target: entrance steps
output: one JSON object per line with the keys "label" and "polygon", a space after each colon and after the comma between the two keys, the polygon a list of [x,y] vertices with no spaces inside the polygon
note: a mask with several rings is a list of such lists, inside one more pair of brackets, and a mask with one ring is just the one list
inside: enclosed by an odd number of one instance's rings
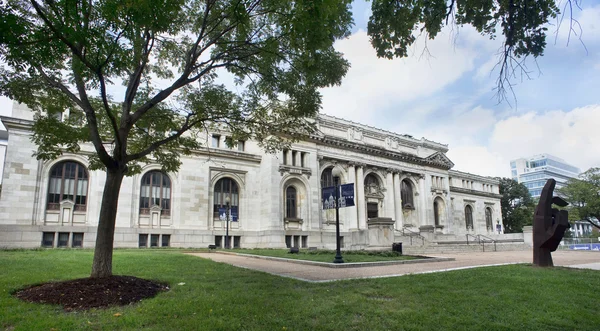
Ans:
{"label": "entrance steps", "polygon": [[445,244],[441,245],[433,244],[422,246],[403,246],[403,254],[410,255],[436,254],[453,253],[483,252],[504,251],[514,251],[531,250],[530,246],[523,243],[496,243],[495,249],[493,243],[486,243],[483,245],[476,243],[472,244]]}
{"label": "entrance steps", "polygon": [[403,253],[409,255],[432,254],[457,253],[480,252],[505,251],[512,251],[531,250],[530,246],[524,243],[523,239],[506,238],[493,240],[483,240],[479,241],[475,240],[456,240],[458,238],[451,238],[455,240],[449,240],[430,241],[419,235],[396,235],[394,242],[402,242],[403,246]]}

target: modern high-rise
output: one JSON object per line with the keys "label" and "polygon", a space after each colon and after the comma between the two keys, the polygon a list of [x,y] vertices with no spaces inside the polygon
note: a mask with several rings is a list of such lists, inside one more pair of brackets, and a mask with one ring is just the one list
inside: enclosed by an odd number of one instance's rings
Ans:
{"label": "modern high-rise", "polygon": [[512,179],[524,184],[528,189],[533,198],[539,197],[547,179],[552,178],[556,180],[556,188],[563,187],[568,179],[577,177],[580,173],[580,169],[565,162],[564,160],[549,154],[540,154],[527,158],[522,158],[510,161]]}

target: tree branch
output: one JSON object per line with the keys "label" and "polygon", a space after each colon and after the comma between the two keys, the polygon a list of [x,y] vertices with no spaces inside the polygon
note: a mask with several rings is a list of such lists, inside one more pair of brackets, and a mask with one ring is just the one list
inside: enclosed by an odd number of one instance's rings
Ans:
{"label": "tree branch", "polygon": [[155,151],[158,148],[180,137],[184,133],[192,127],[201,122],[208,120],[208,118],[204,118],[195,120],[190,123],[190,119],[193,114],[187,114],[185,123],[182,126],[175,134],[168,137],[162,140],[153,143],[143,151],[126,156],[125,160],[128,162],[144,157]]}

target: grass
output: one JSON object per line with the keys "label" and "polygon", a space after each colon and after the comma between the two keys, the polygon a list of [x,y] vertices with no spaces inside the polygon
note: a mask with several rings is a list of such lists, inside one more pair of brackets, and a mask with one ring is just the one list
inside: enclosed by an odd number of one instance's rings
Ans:
{"label": "grass", "polygon": [[[283,258],[303,260],[332,263],[336,253],[332,250],[315,250],[311,251],[302,249],[296,254],[290,254],[288,249],[235,249],[230,252]],[[411,256],[401,255],[391,251],[342,251],[342,255],[344,262],[348,263],[357,262],[374,262],[381,261],[404,260],[409,260],[419,258]]]}
{"label": "grass", "polygon": [[22,302],[11,295],[13,291],[31,284],[89,276],[93,252],[86,250],[47,250],[42,251],[0,251],[0,329],[21,330],[238,330],[441,330],[449,329],[502,330],[597,330],[600,323],[597,304],[600,291],[600,271],[557,268],[544,269],[521,265],[482,268],[389,278],[341,281],[329,283],[309,283],[231,266],[167,250],[115,250],[114,273],[166,281],[172,286],[170,291],[132,306],[65,314],[60,307]]}

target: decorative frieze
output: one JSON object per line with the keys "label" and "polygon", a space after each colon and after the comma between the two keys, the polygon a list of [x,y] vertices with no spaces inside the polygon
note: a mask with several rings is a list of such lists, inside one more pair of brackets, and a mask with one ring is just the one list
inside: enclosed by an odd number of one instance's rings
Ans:
{"label": "decorative frieze", "polygon": [[312,171],[310,168],[302,167],[298,167],[287,165],[280,165],[279,168],[280,175],[282,176],[287,173],[292,174],[301,175],[305,175],[308,179],[312,175]]}

